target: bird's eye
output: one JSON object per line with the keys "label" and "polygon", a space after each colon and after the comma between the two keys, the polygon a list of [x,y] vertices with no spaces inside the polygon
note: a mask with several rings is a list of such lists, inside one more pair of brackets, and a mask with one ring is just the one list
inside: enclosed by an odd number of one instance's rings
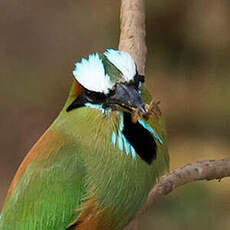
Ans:
{"label": "bird's eye", "polygon": [[107,93],[107,97],[109,97],[113,96],[116,92],[117,84],[115,84],[111,90],[110,88],[108,95]]}
{"label": "bird's eye", "polygon": [[88,97],[92,96],[92,92],[88,90],[85,89],[85,95]]}
{"label": "bird's eye", "polygon": [[130,82],[129,85],[133,85],[136,89],[137,91],[140,87],[141,83],[145,82],[144,81],[144,76],[140,75],[137,73],[134,77],[133,81]]}
{"label": "bird's eye", "polygon": [[139,82],[144,83],[145,79],[146,78],[142,75],[140,75],[137,73],[134,77],[134,81],[137,82]]}

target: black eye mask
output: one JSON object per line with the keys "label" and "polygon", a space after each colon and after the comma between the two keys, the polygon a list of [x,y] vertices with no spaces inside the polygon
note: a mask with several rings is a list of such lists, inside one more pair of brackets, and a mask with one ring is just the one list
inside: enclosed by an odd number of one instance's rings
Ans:
{"label": "black eye mask", "polygon": [[[117,84],[108,92],[110,93],[106,94],[99,92],[91,91],[87,89],[82,86],[83,90],[82,91],[76,99],[70,104],[66,110],[68,112],[74,109],[79,108],[85,106],[86,103],[97,104],[104,104],[105,107],[107,107],[107,100],[115,94]],[[137,90],[138,90],[140,81],[142,84],[144,81],[144,76],[140,75],[138,73],[134,76],[134,80],[129,82],[130,83],[123,83],[126,85],[134,88]]]}
{"label": "black eye mask", "polygon": [[98,92],[90,91],[84,88],[83,89],[83,90],[75,100],[67,107],[66,111],[68,112],[74,109],[79,108],[85,106],[85,103],[97,104],[101,104],[105,101],[108,96],[102,93]]}

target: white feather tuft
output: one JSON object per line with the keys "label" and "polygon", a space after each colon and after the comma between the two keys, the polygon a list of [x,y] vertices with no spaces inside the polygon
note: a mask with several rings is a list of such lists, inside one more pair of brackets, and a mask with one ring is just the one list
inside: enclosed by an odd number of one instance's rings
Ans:
{"label": "white feather tuft", "polygon": [[75,78],[82,86],[91,91],[99,92],[107,94],[114,84],[110,79],[110,78],[105,72],[103,63],[98,54],[94,54],[89,55],[88,60],[83,58],[81,62],[79,63],[75,63],[75,68],[73,72],[73,74]]}
{"label": "white feather tuft", "polygon": [[129,53],[122,51],[111,49],[107,49],[107,50],[104,54],[112,64],[113,64],[120,70],[123,75],[124,79],[128,82],[134,79],[134,77],[136,74],[136,66],[134,60]]}

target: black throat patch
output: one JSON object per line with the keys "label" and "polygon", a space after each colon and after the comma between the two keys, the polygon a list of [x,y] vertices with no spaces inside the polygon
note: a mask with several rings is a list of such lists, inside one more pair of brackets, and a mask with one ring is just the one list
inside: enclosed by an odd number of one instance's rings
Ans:
{"label": "black throat patch", "polygon": [[122,132],[129,142],[132,145],[136,152],[141,158],[143,160],[149,164],[153,163],[152,162],[156,157],[157,146],[155,141],[153,137],[149,131],[142,126],[139,122],[135,123],[132,122],[131,114],[129,113],[124,112],[124,127]]}

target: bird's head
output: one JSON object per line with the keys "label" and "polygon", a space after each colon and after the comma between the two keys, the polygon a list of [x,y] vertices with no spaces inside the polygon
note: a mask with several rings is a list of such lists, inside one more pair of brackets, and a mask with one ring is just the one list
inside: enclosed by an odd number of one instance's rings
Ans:
{"label": "bird's head", "polygon": [[75,68],[73,74],[77,82],[81,85],[82,89],[81,93],[78,96],[66,110],[69,111],[84,106],[97,108],[103,111],[108,110],[113,110],[131,112],[137,109],[142,113],[146,113],[146,105],[142,103],[141,94],[141,87],[144,80],[144,76],[138,74],[135,62],[129,53],[112,49],[109,49],[101,55],[97,54],[98,53],[89,55],[88,59],[83,58],[81,62],[75,64]]}
{"label": "bird's head", "polygon": [[97,109],[106,115],[110,114],[110,111],[118,111],[119,123],[116,129],[113,130],[111,138],[112,145],[117,145],[120,151],[125,151],[127,155],[131,152],[132,158],[136,158],[136,153],[146,162],[150,164],[156,156],[156,151],[157,145],[155,139],[161,144],[165,143],[161,138],[149,124],[144,121],[149,119],[153,115],[155,114],[155,107],[158,108],[156,103],[151,102],[150,105],[142,103],[142,84],[144,81],[144,76],[139,75],[133,58],[127,52],[109,49],[102,54],[93,54],[89,55],[88,59],[82,59],[81,62],[75,64],[75,68],[73,72],[74,77],[77,82],[77,86],[80,86],[80,91],[78,87],[76,98],[67,108],[67,112],[80,107],[89,107]]}

